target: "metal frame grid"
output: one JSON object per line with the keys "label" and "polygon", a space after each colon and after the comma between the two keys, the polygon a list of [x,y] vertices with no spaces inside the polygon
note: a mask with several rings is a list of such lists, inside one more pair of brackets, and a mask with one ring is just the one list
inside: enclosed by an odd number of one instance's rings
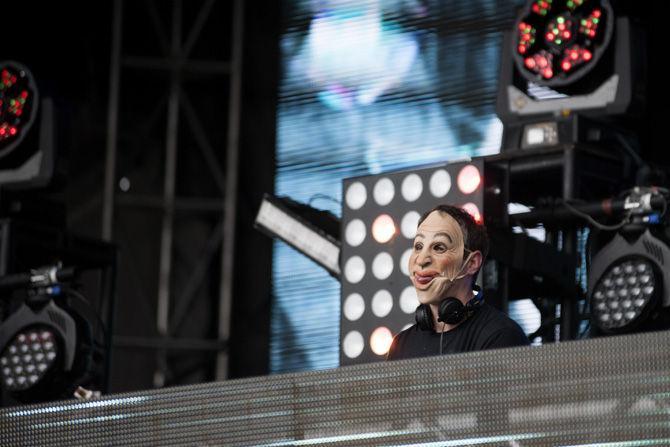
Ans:
{"label": "metal frame grid", "polygon": [[[156,327],[157,337],[114,335],[114,348],[150,349],[156,351],[157,367],[154,376],[154,386],[180,382],[170,370],[167,353],[175,354],[208,351],[216,353],[216,379],[226,379],[228,372],[227,344],[230,333],[230,317],[232,297],[234,250],[238,180],[239,135],[242,71],[242,47],[244,2],[240,0],[231,1],[230,22],[212,24],[216,0],[204,0],[194,5],[187,5],[181,0],[166,2],[149,1],[144,4],[148,20],[132,22],[130,13],[137,13],[138,6],[123,0],[115,0],[113,4],[113,29],[111,59],[102,231],[103,240],[122,240],[125,236],[118,233],[116,220],[136,209],[159,211],[160,231],[156,287],[138,298],[156,307],[154,320],[146,322],[146,327]],[[162,189],[156,194],[119,194],[115,192],[117,177],[117,160],[127,150],[120,141],[129,130],[123,127],[123,102],[138,94],[122,83],[122,76],[132,71],[148,74],[154,83],[166,82],[166,90],[163,97],[132,139],[141,141],[165,108],[164,153],[156,155],[156,163],[162,163]],[[205,285],[206,273],[216,259],[217,252],[220,257],[219,287],[212,319],[217,327],[216,338],[186,337],[178,332],[196,305],[197,291]],[[182,272],[175,253],[176,221],[185,216],[214,216],[216,220],[202,248],[202,254],[188,272]],[[178,152],[186,150],[181,146],[196,148],[206,163],[209,173],[190,181],[195,184],[211,176],[220,194],[216,197],[179,196],[177,177],[182,170],[178,165]],[[189,76],[201,76],[227,85],[227,116],[213,117],[198,110],[193,92],[185,89]],[[212,30],[216,31],[216,38],[224,42],[230,41],[230,58],[226,60],[193,54],[201,41],[211,38]],[[158,44],[152,55],[141,56],[124,54],[123,43],[133,31],[147,41],[156,40]],[[219,119],[225,122],[226,136],[225,147],[215,144],[206,130],[205,120]],[[173,279],[180,272],[189,278],[178,292]],[[189,135],[180,134],[180,126],[189,130]],[[190,24],[185,18],[197,11]],[[217,156],[222,150],[225,156]]]}

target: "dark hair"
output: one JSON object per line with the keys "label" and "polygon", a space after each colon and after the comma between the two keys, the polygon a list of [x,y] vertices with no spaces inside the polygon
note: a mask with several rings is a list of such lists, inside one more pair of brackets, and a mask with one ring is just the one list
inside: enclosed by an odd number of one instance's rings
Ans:
{"label": "dark hair", "polygon": [[[454,206],[444,204],[440,204],[424,213],[419,219],[418,226],[434,211],[447,214],[454,218],[459,225],[464,235],[464,244],[465,248],[471,251],[480,251],[484,261],[489,251],[489,240],[486,228],[483,224],[478,224],[470,214],[462,209]],[[467,256],[464,252],[464,260]]]}

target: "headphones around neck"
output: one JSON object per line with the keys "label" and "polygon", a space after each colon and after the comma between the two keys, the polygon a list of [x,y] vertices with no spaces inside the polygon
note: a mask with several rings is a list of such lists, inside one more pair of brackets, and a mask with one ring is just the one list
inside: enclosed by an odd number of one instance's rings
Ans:
{"label": "headphones around neck", "polygon": [[[448,297],[441,301],[439,305],[438,322],[443,322],[449,324],[458,324],[476,312],[483,302],[483,293],[480,287],[475,285],[473,289],[476,295],[465,305],[458,299],[454,297]],[[420,329],[426,331],[434,329],[433,315],[430,306],[426,304],[420,304],[415,311],[415,320]]]}

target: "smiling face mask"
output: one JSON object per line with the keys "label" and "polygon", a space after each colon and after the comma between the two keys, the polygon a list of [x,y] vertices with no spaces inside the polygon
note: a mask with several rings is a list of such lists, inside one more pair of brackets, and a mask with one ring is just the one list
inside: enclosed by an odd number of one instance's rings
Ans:
{"label": "smiling face mask", "polygon": [[[409,268],[410,276],[420,302],[424,304],[436,304],[447,296],[454,282],[466,276],[463,272],[471,258],[473,253],[464,248],[464,235],[457,221],[450,214],[434,211],[419,225],[414,241],[413,250],[409,260]],[[465,251],[470,252],[465,260],[463,258]]]}

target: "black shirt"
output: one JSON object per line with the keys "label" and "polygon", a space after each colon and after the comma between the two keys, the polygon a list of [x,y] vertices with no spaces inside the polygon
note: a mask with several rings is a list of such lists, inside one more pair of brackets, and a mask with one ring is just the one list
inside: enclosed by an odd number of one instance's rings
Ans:
{"label": "black shirt", "polygon": [[[442,354],[458,353],[515,346],[530,345],[529,341],[520,326],[506,315],[490,305],[483,303],[475,313],[455,328],[442,334]],[[438,355],[440,354],[440,340],[441,334],[431,330],[427,331],[421,330],[416,324],[396,335],[387,355],[387,360],[393,360]]]}

